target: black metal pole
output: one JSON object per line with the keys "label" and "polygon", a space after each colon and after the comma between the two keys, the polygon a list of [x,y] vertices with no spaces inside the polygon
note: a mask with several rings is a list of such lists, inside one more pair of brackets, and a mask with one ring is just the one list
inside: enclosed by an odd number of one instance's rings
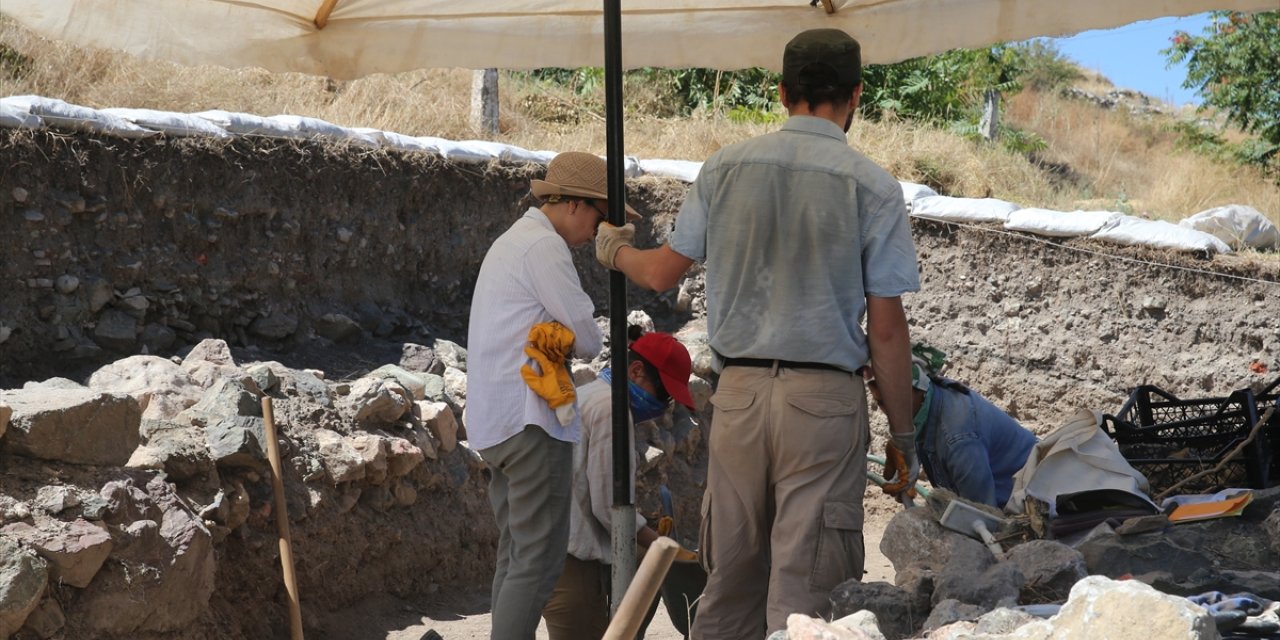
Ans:
{"label": "black metal pole", "polygon": [[[626,276],[618,271],[611,271],[610,276],[610,300],[609,307],[612,381],[612,425],[613,499],[612,519],[613,575],[612,583],[614,609],[629,585],[635,570],[635,546],[633,488],[633,447],[630,435],[627,366],[627,331]],[[604,0],[604,50],[607,181],[610,223],[620,226],[626,223],[625,214],[626,193],[625,187],[623,132],[623,89],[621,39],[621,0]]]}

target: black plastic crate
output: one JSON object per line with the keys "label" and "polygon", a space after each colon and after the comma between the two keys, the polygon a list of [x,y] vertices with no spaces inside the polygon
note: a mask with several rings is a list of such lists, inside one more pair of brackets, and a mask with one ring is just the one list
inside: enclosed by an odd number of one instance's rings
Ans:
{"label": "black plastic crate", "polygon": [[1269,407],[1276,408],[1267,424],[1263,428],[1270,446],[1271,459],[1273,462],[1270,467],[1269,481],[1272,486],[1280,485],[1280,376],[1270,384],[1255,394],[1255,398],[1258,416],[1262,416]]}
{"label": "black plastic crate", "polygon": [[[1259,417],[1257,397],[1249,390],[1237,391],[1225,398],[1180,399],[1153,386],[1147,385],[1136,388],[1118,414],[1104,416],[1104,428],[1116,442],[1122,454],[1133,466],[1147,477],[1154,495],[1195,474],[1214,468],[1246,438]],[[1211,493],[1229,487],[1266,488],[1270,483],[1272,451],[1268,438],[1270,429],[1263,429],[1239,456],[1225,463],[1220,470],[1179,487],[1178,493]]]}

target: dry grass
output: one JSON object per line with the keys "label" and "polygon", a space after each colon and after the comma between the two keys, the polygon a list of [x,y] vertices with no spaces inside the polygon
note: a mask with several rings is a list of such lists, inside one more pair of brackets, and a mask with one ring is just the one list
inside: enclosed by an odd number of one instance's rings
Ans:
{"label": "dry grass", "polygon": [[1043,137],[1050,145],[1041,155],[1046,161],[1070,168],[1059,189],[1064,202],[1074,193],[1075,202],[1066,204],[1086,208],[1113,208],[1174,220],[1208,208],[1234,202],[1252,206],[1280,224],[1280,187],[1253,169],[1220,163],[1178,148],[1176,135],[1166,126],[1173,117],[1132,115],[1123,109],[1103,110],[1087,102],[1025,91],[1009,101],[1008,120]]}
{"label": "dry grass", "polygon": [[[1050,143],[1041,166],[992,146],[973,143],[938,129],[900,122],[856,122],[850,136],[851,143],[901,179],[922,182],[950,195],[1003,198],[1026,205],[1065,209],[1080,207],[1121,209],[1175,220],[1212,206],[1234,202],[1255,206],[1280,224],[1280,188],[1253,171],[1221,165],[1176,148],[1173,136],[1153,122],[1054,96],[1025,92],[1007,102],[1006,120],[1040,135]],[[17,72],[0,57],[0,95],[35,93],[93,107],[124,106],[188,112],[216,109],[271,115],[284,113],[317,117],[339,124],[461,140],[477,137],[468,122],[471,72],[466,70],[428,70],[342,82],[298,74],[273,74],[260,70],[189,67],[139,60],[122,53],[81,49],[40,38],[0,18],[0,54],[7,48],[30,58]],[[501,132],[494,139],[530,149],[580,149],[604,153],[605,128],[598,97],[584,98],[503,76],[501,92]],[[627,87],[626,153],[637,157],[701,160],[723,146],[774,129],[775,125],[745,124],[705,115],[678,119],[647,116],[659,94],[649,87]],[[1107,79],[1088,73],[1081,87],[1099,94],[1113,88]]]}

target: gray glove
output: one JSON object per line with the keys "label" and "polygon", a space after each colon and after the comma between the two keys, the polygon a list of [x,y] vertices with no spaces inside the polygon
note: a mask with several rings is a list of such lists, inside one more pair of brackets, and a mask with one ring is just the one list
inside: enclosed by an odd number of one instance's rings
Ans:
{"label": "gray glove", "polygon": [[629,247],[633,246],[635,231],[634,225],[629,223],[619,227],[606,222],[601,222],[598,226],[596,240],[596,255],[598,262],[609,269],[618,270],[615,264],[615,259],[618,252],[624,246]]}
{"label": "gray glove", "polygon": [[888,490],[889,486],[898,488],[898,492],[904,491],[914,488],[920,472],[920,465],[915,446],[914,433],[903,434],[891,432],[890,437],[892,443],[902,457],[902,467],[897,470],[892,477],[886,480],[886,492],[895,493]]}

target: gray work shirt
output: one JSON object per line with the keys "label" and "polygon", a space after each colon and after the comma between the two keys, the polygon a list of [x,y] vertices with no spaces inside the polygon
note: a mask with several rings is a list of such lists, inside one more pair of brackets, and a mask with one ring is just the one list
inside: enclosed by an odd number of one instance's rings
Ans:
{"label": "gray work shirt", "polygon": [[868,363],[869,354],[862,324],[867,296],[894,297],[920,289],[916,256],[900,184],[887,172],[850,147],[841,128],[827,119],[793,115],[779,131],[721,149],[705,162],[679,213],[669,246],[677,253],[705,264],[709,343],[720,357],[748,357],[824,363],[853,371]]}

